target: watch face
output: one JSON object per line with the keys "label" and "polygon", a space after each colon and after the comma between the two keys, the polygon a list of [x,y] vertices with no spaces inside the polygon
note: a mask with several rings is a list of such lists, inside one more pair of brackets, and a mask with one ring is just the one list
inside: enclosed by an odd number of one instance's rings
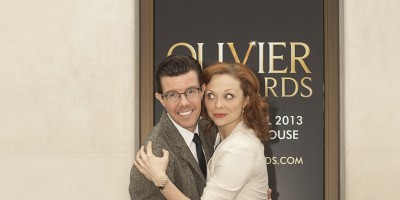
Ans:
{"label": "watch face", "polygon": [[164,182],[164,183],[161,184],[157,186],[158,189],[163,190],[169,181],[168,177]]}

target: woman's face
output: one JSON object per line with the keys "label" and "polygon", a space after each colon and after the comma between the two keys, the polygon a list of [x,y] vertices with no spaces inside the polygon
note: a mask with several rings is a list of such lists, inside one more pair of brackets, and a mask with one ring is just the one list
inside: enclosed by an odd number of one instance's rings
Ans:
{"label": "woman's face", "polygon": [[219,128],[223,128],[232,131],[236,126],[242,119],[242,111],[245,105],[248,103],[249,99],[248,97],[245,98],[242,90],[240,86],[240,81],[227,74],[216,74],[218,75],[213,75],[210,81],[206,86],[204,97],[205,105],[209,116]]}

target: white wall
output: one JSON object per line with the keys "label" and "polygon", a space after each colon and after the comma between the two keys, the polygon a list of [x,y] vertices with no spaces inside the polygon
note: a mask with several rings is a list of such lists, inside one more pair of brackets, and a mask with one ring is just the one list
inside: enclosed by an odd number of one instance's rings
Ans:
{"label": "white wall", "polygon": [[343,121],[342,128],[344,164],[344,199],[349,200],[385,199],[390,200],[399,199],[400,167],[400,114],[400,96],[399,92],[400,80],[400,65],[398,61],[400,54],[400,13],[400,1],[394,0],[377,1],[373,0],[353,0],[349,1],[343,0],[344,13],[343,34],[343,55],[342,77]]}
{"label": "white wall", "polygon": [[0,199],[9,200],[35,199],[39,200],[80,199],[106,200],[115,199],[129,199],[128,187],[129,181],[129,172],[133,158],[135,102],[135,67],[137,67],[137,47],[136,1],[128,0],[12,0],[0,1]]}

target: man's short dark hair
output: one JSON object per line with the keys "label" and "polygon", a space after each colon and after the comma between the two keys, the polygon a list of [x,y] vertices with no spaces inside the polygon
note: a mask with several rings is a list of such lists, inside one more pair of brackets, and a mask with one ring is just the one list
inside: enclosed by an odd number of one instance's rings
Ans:
{"label": "man's short dark hair", "polygon": [[200,65],[198,61],[192,57],[183,55],[171,55],[166,58],[159,64],[157,69],[156,72],[156,89],[158,93],[162,94],[161,78],[164,77],[172,77],[182,75],[187,73],[191,71],[195,71],[197,75],[199,84],[200,87],[204,82],[203,79],[202,70]]}

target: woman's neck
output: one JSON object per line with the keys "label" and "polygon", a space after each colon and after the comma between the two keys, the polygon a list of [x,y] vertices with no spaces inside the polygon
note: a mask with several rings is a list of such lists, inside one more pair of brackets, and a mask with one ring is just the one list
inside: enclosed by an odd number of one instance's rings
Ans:
{"label": "woman's neck", "polygon": [[236,127],[239,123],[240,122],[242,121],[242,117],[239,117],[239,118],[227,124],[222,126],[218,126],[218,130],[220,135],[221,141],[225,139],[229,136],[230,136],[232,132]]}

